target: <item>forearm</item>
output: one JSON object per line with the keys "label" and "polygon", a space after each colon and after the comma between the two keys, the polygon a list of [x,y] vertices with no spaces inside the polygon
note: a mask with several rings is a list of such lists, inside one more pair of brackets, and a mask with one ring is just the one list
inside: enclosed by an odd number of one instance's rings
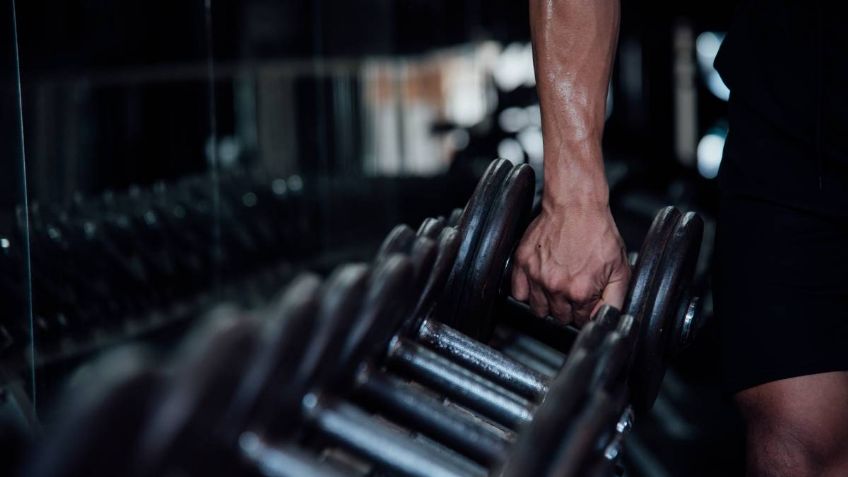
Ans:
{"label": "forearm", "polygon": [[541,103],[544,150],[545,193],[543,199],[543,207],[579,207],[606,206],[608,202],[608,187],[605,179],[601,145],[605,116],[607,91],[617,42],[620,9],[619,0],[530,0],[530,14],[537,87]]}

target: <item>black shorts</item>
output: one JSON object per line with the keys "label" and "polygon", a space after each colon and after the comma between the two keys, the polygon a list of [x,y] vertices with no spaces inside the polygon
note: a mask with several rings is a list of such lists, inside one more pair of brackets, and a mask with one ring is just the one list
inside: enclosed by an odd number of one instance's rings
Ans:
{"label": "black shorts", "polygon": [[716,260],[713,279],[716,317],[720,323],[722,342],[722,358],[726,389],[732,393],[767,382],[791,377],[848,369],[848,220],[791,208],[762,200],[735,194],[723,194],[716,237]]}
{"label": "black shorts", "polygon": [[715,315],[721,327],[723,369],[727,391],[734,393],[769,381],[830,371],[848,370],[848,220],[819,215],[744,196],[725,195],[722,199],[716,238],[716,261],[713,278],[715,297]]}
{"label": "black shorts", "polygon": [[745,103],[730,98],[730,130],[719,177],[721,198],[717,228],[713,280],[715,315],[720,324],[723,371],[727,391],[734,392],[775,380],[830,371],[848,370],[848,210],[841,206],[848,198],[848,183],[841,186],[816,180],[820,172],[813,153],[803,140],[795,140]]}

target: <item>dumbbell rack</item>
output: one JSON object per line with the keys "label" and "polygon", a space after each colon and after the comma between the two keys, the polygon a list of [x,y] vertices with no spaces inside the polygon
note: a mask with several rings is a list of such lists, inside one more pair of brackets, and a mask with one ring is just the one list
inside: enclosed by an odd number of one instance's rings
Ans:
{"label": "dumbbell rack", "polygon": [[167,367],[157,366],[146,351],[132,348],[103,359],[97,383],[71,407],[73,411],[30,463],[30,475],[161,475],[175,470],[191,475],[415,475],[419,476],[534,475],[616,475],[622,439],[632,424],[634,413],[649,409],[668,357],[679,347],[694,317],[688,293],[700,240],[697,216],[666,209],[659,213],[642,248],[624,313],[606,306],[581,331],[539,319],[568,337],[555,349],[521,332],[520,320],[495,324],[495,317],[511,306],[499,289],[510,253],[529,219],[533,175],[524,167],[497,160],[490,166],[466,208],[445,218],[427,219],[416,232],[402,225],[391,232],[372,263],[342,265],[324,280],[308,273],[294,280],[271,306],[253,311],[226,306],[215,310],[188,336]]}
{"label": "dumbbell rack", "polygon": [[[24,355],[23,348],[28,345],[30,329],[24,317],[23,240],[30,242],[34,328],[38,341],[39,360],[53,361],[53,356],[64,356],[72,348],[96,348],[110,336],[130,336],[195,313],[233,280],[222,280],[218,288],[214,282],[216,274],[243,278],[276,272],[279,264],[313,255],[310,243],[300,238],[313,235],[306,220],[310,213],[299,177],[279,178],[251,172],[237,171],[217,177],[215,188],[209,175],[190,176],[172,184],[158,183],[147,188],[133,187],[119,194],[109,191],[92,198],[77,197],[67,206],[32,204],[28,211],[18,208],[18,234],[0,238],[0,301],[8,319],[0,320],[0,356],[6,364]],[[212,232],[219,221],[221,250],[216,250]],[[29,218],[29,235],[24,235],[26,214]]]}

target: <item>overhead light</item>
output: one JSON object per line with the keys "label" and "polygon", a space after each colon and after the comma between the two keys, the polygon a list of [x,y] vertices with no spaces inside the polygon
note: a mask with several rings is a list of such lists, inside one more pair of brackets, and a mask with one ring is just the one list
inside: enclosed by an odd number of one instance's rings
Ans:
{"label": "overhead light", "polygon": [[530,126],[518,133],[517,137],[519,142],[531,163],[541,163],[543,156],[543,136],[540,128]]}
{"label": "overhead light", "polygon": [[696,40],[696,55],[700,71],[710,92],[720,99],[727,101],[729,97],[730,91],[721,79],[719,74],[715,69],[713,64],[725,36],[725,33],[708,31],[700,34]]}
{"label": "overhead light", "polygon": [[515,164],[519,164],[524,162],[524,152],[522,146],[517,140],[510,138],[506,138],[501,141],[498,146],[498,157],[509,160]]}
{"label": "overhead light", "polygon": [[528,115],[525,109],[516,107],[510,107],[503,110],[500,114],[498,120],[499,125],[502,130],[509,133],[515,133],[528,126],[529,120]]}
{"label": "overhead light", "polygon": [[526,86],[530,87],[535,86],[535,79],[533,67],[532,47],[530,43],[511,43],[500,54],[492,72],[495,82],[500,90],[505,91],[511,91],[520,86]]}
{"label": "overhead light", "polygon": [[706,135],[702,137],[697,146],[697,168],[699,173],[704,177],[708,179],[712,179],[716,177],[719,171],[725,143],[726,135],[726,129],[714,128],[709,131]]}

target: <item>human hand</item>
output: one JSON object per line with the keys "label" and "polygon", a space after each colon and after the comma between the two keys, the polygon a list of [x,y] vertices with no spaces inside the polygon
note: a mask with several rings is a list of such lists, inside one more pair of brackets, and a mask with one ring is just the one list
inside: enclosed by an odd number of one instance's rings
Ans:
{"label": "human hand", "polygon": [[542,213],[530,224],[515,253],[512,277],[512,293],[515,299],[529,302],[532,312],[539,316],[551,315],[564,322],[583,326],[604,303],[621,309],[625,298],[630,274],[624,244],[607,205],[586,207],[567,207],[563,206],[543,207]]}

